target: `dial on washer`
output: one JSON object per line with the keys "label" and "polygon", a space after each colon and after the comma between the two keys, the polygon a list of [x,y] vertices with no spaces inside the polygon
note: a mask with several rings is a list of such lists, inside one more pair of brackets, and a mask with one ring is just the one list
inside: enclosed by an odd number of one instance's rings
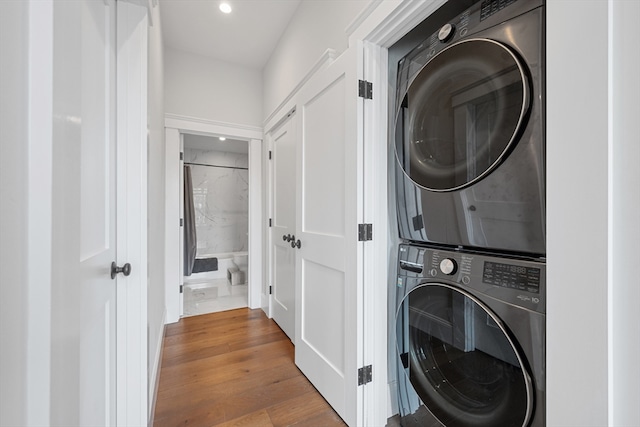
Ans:
{"label": "dial on washer", "polygon": [[449,41],[453,36],[455,32],[455,27],[452,23],[448,23],[441,27],[441,28],[438,33],[438,38],[440,42],[445,43]]}
{"label": "dial on washer", "polygon": [[456,261],[450,258],[445,258],[440,262],[440,266],[439,266],[442,273],[446,275],[452,275],[456,273],[457,267]]}

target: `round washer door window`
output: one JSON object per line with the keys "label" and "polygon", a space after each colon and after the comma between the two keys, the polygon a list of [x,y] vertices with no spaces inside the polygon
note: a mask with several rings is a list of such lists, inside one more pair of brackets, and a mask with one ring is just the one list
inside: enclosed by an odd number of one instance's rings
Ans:
{"label": "round washer door window", "polygon": [[425,65],[410,84],[399,109],[396,121],[396,151],[398,159],[406,174],[420,186],[433,191],[449,191],[463,188],[484,177],[501,162],[517,139],[530,105],[529,85],[525,70],[517,56],[505,45],[486,39],[468,39],[452,45],[440,52]]}
{"label": "round washer door window", "polygon": [[400,359],[413,387],[429,411],[441,422],[448,427],[467,427],[524,426],[529,422],[533,408],[533,389],[531,379],[524,367],[522,359],[502,323],[486,306],[469,294],[459,289],[443,284],[427,284],[415,288],[404,299],[397,314],[397,341]]}

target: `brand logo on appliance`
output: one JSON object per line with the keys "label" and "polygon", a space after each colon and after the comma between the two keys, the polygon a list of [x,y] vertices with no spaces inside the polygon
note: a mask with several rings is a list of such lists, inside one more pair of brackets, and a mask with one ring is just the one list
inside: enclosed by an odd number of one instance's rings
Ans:
{"label": "brand logo on appliance", "polygon": [[536,297],[532,297],[525,295],[518,295],[517,298],[523,301],[528,302],[532,302],[536,304],[540,303],[540,299]]}

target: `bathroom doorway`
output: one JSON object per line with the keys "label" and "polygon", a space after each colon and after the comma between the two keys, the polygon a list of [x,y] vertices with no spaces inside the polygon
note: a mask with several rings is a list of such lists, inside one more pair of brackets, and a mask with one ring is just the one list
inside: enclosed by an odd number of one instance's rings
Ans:
{"label": "bathroom doorway", "polygon": [[248,142],[231,138],[184,134],[183,139],[183,212],[185,236],[183,255],[185,261],[182,291],[183,295],[183,316],[190,316],[246,307],[248,303],[248,283],[249,175]]}
{"label": "bathroom doorway", "polygon": [[[265,228],[263,190],[263,173],[266,156],[263,149],[262,136],[262,129],[245,126],[235,126],[209,121],[166,114],[165,123],[165,308],[165,324],[177,322],[184,314],[184,291],[185,265],[183,252],[185,236],[184,229],[184,162],[208,164],[191,157],[185,159],[184,147],[187,140],[187,147],[204,151],[209,150],[234,153],[228,146],[222,150],[220,144],[236,143],[232,146],[235,151],[240,150],[238,144],[242,144],[242,153],[235,153],[246,155],[244,163],[234,163],[212,164],[221,166],[248,167],[245,171],[248,176],[248,228],[244,232],[248,241],[245,248],[246,255],[239,253],[222,257],[216,256],[217,269],[210,274],[225,275],[214,279],[229,279],[229,266],[232,273],[236,271],[246,273],[237,273],[230,278],[235,283],[246,283],[247,295],[243,299],[243,305],[253,309],[261,307],[267,291],[264,280],[262,256]],[[213,291],[208,289],[209,293],[199,297],[210,298]],[[233,252],[216,252],[212,255],[232,254]],[[198,252],[197,235],[194,253]],[[203,252],[203,245],[201,242],[201,254],[211,255]],[[226,141],[221,141],[219,137],[225,137]],[[238,293],[242,287],[233,291]]]}

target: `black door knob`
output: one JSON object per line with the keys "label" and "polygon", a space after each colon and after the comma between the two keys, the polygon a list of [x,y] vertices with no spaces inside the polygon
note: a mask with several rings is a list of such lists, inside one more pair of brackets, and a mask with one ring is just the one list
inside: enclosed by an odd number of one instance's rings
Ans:
{"label": "black door knob", "polygon": [[131,272],[131,265],[128,263],[124,264],[124,266],[120,267],[117,266],[115,262],[112,262],[111,267],[111,279],[115,279],[116,275],[123,272],[124,276],[129,276]]}
{"label": "black door knob", "polygon": [[291,247],[293,248],[297,248],[295,247],[300,248],[301,246],[301,241],[299,239],[296,241],[292,241],[291,243]]}

